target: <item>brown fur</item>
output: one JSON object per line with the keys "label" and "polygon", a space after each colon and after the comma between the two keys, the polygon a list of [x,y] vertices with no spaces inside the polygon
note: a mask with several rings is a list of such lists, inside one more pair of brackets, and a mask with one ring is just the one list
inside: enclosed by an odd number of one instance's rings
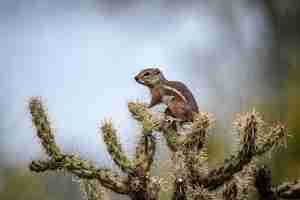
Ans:
{"label": "brown fur", "polygon": [[168,103],[166,113],[172,116],[185,121],[192,121],[193,117],[193,113],[198,113],[199,111],[198,106],[192,94],[188,88],[182,83],[177,81],[168,81],[164,76],[160,70],[156,68],[150,68],[143,70],[136,76],[135,75],[135,80],[139,83],[149,88],[152,96],[152,98],[149,106],[150,108],[160,103],[164,103],[164,97],[168,97],[170,96],[174,98]]}

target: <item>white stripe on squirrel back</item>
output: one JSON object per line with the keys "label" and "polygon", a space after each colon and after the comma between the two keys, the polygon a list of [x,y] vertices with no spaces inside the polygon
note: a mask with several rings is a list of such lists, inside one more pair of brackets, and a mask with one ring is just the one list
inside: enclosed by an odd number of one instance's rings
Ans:
{"label": "white stripe on squirrel back", "polygon": [[172,91],[178,95],[183,101],[188,102],[186,98],[180,91],[175,88],[170,87],[166,85],[164,85],[163,88],[168,90]]}

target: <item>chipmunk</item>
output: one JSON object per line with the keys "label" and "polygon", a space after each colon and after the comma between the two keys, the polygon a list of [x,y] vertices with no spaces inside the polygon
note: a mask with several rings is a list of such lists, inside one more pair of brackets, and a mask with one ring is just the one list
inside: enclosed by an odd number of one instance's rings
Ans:
{"label": "chipmunk", "polygon": [[192,94],[188,88],[182,83],[177,81],[168,81],[164,76],[162,72],[157,68],[149,68],[143,70],[135,76],[135,80],[139,83],[149,88],[151,93],[152,97],[151,101],[148,107],[150,108],[158,104],[162,103],[166,105],[167,107],[165,114],[184,121],[193,121],[193,114],[199,112],[198,106]]}

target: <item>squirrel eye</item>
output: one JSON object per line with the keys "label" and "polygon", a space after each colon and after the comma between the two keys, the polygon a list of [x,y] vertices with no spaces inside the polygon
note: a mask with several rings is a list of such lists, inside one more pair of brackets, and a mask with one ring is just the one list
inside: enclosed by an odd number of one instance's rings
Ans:
{"label": "squirrel eye", "polygon": [[154,72],[156,73],[154,74],[160,74],[161,72],[157,67]]}
{"label": "squirrel eye", "polygon": [[149,76],[150,74],[151,73],[148,72],[144,73],[144,76]]}

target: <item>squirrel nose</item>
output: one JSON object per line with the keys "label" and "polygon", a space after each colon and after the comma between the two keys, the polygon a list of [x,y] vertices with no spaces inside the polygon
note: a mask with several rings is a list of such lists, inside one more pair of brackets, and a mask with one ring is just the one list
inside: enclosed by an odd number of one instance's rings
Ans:
{"label": "squirrel nose", "polygon": [[135,76],[134,78],[136,81],[137,82],[141,84],[144,84],[144,82],[140,80],[139,76]]}

